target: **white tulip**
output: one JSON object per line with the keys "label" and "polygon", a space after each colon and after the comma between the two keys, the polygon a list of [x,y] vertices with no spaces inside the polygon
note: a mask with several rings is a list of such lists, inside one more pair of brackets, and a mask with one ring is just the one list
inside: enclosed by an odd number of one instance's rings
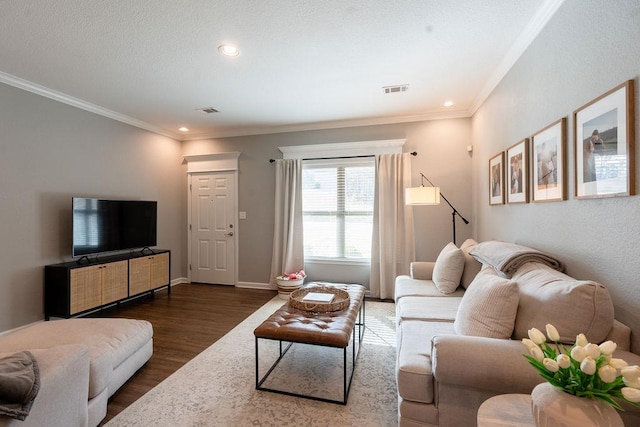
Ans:
{"label": "white tulip", "polygon": [[582,362],[587,356],[587,354],[585,348],[580,346],[576,346],[571,350],[570,354],[572,359],[576,360],[578,362]]}
{"label": "white tulip", "polygon": [[611,358],[608,362],[608,364],[616,369],[622,370],[621,369],[628,366],[627,362],[622,359],[616,358]]}
{"label": "white tulip", "polygon": [[533,328],[528,330],[528,335],[529,337],[535,344],[540,345],[545,343],[546,342],[546,338],[544,334],[539,330],[537,328]]}
{"label": "white tulip", "polygon": [[530,354],[539,362],[542,362],[544,358],[544,355],[542,351],[538,346],[529,349]]}
{"label": "white tulip", "polygon": [[623,378],[623,380],[626,386],[638,389],[640,389],[640,379],[630,379],[628,380]]}
{"label": "white tulip", "polygon": [[553,373],[558,371],[559,367],[558,363],[554,360],[549,358],[544,358],[542,362],[546,369],[551,372]]}
{"label": "white tulip", "polygon": [[590,356],[586,356],[582,361],[580,365],[580,368],[582,372],[588,375],[593,375],[596,371],[596,362]]}
{"label": "white tulip", "polygon": [[557,330],[553,325],[549,324],[546,325],[546,330],[547,336],[550,340],[556,342],[560,340],[560,336]]}
{"label": "white tulip", "polygon": [[521,340],[523,341],[522,342],[527,348],[529,350],[532,348],[537,347],[537,346],[531,339],[525,338]]}
{"label": "white tulip", "polygon": [[598,370],[598,374],[601,380],[605,383],[611,383],[616,380],[617,376],[617,370],[611,366],[609,365],[604,365],[599,369]]}
{"label": "white tulip", "polygon": [[588,356],[592,357],[594,359],[598,358],[601,354],[599,346],[595,344],[589,343],[584,347],[586,352]]}
{"label": "white tulip", "polygon": [[585,335],[581,333],[582,334],[577,335],[576,340],[576,345],[579,346],[583,347],[587,345],[588,343],[588,341]]}
{"label": "white tulip", "polygon": [[556,358],[556,361],[561,369],[568,369],[571,364],[571,359],[565,354],[559,354]]}
{"label": "white tulip", "polygon": [[617,347],[617,344],[610,340],[599,345],[600,351],[603,354],[608,356],[613,354]]}
{"label": "white tulip", "polygon": [[625,379],[630,380],[632,380],[640,378],[640,368],[637,364],[632,366],[628,366],[621,369],[621,373]]}
{"label": "white tulip", "polygon": [[622,394],[625,399],[631,402],[640,402],[640,390],[639,390],[635,388],[625,387],[621,389]]}

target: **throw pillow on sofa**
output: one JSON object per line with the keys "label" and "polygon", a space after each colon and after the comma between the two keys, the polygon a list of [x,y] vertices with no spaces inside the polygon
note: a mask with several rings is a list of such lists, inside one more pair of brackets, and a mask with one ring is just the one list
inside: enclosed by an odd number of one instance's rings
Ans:
{"label": "throw pillow on sofa", "polygon": [[521,339],[527,337],[527,331],[534,326],[542,331],[546,324],[550,323],[556,327],[560,335],[560,342],[573,344],[577,334],[584,333],[590,343],[600,343],[605,340],[614,323],[614,309],[611,297],[606,287],[599,283],[587,280],[578,280],[543,264],[537,263],[528,263],[520,268],[512,278],[517,284],[519,296],[519,306],[513,334],[513,339]]}
{"label": "throw pillow on sofa", "polygon": [[457,334],[503,339],[507,339],[511,337],[514,327],[518,306],[518,291],[517,286],[513,281],[499,276],[492,267],[487,266],[478,274],[466,291],[459,305],[454,324],[454,329]]}
{"label": "throw pillow on sofa", "polygon": [[442,250],[436,259],[433,274],[433,282],[440,292],[446,294],[453,293],[459,286],[464,267],[465,260],[463,252],[453,243],[448,243]]}

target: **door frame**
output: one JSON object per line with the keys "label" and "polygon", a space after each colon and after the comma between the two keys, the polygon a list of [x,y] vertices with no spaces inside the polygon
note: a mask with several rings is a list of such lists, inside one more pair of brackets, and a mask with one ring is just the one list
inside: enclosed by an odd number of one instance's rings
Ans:
{"label": "door frame", "polygon": [[190,283],[192,276],[191,272],[192,258],[192,232],[191,228],[192,208],[192,175],[196,174],[207,173],[214,174],[218,172],[233,172],[233,177],[235,189],[233,210],[235,221],[235,244],[233,282],[233,286],[237,286],[238,282],[239,235],[240,229],[238,218],[238,159],[241,152],[227,152],[222,153],[195,155],[185,155],[183,157],[187,164],[187,192],[188,196],[187,205],[187,232],[188,240],[187,244],[188,250],[188,256],[187,275]]}

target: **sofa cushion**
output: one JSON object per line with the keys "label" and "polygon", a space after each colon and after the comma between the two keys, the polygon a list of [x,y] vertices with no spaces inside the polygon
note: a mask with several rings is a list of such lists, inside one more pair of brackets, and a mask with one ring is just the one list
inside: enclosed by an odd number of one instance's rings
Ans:
{"label": "sofa cushion", "polygon": [[418,261],[410,263],[410,275],[412,279],[427,280],[433,280],[433,273],[435,265],[435,262],[423,262]]}
{"label": "sofa cushion", "polygon": [[397,365],[396,369],[398,393],[401,398],[410,401],[425,403],[432,403],[434,399],[433,377],[431,356],[432,338],[437,335],[450,335],[455,334],[452,323],[413,321],[402,322],[397,331]]}
{"label": "sofa cushion", "polygon": [[458,288],[455,292],[448,294],[444,294],[439,291],[432,280],[421,280],[413,279],[406,275],[401,275],[395,278],[395,301],[398,302],[401,298],[409,296],[447,297],[461,297],[464,293],[464,288]]}
{"label": "sofa cushion", "polygon": [[452,323],[455,319],[456,314],[462,297],[450,297],[441,296],[439,297],[403,297],[396,305],[396,311],[397,323],[407,320],[418,320],[430,322],[447,322]]}
{"label": "sofa cushion", "polygon": [[554,325],[559,333],[561,342],[572,344],[578,334],[584,333],[589,341],[595,343],[600,343],[606,338],[613,325],[614,317],[614,310],[611,298],[607,289],[602,285],[593,281],[577,280],[541,263],[529,263],[524,265],[513,275],[512,280],[516,281],[519,294],[519,304],[513,336],[514,339],[526,338],[528,329],[535,327],[544,331],[547,323]]}
{"label": "sofa cushion", "polygon": [[153,331],[151,324],[143,320],[112,318],[74,318],[36,323],[0,338],[0,347],[4,350],[18,350],[28,348],[32,349],[36,348],[45,349],[64,344],[86,344],[89,349],[90,372],[89,383],[89,398],[93,398],[105,389],[109,384],[113,370],[139,349],[152,339]]}
{"label": "sofa cushion", "polygon": [[465,293],[459,305],[454,324],[454,328],[457,334],[494,338],[507,339],[511,337],[518,307],[518,291],[514,282],[499,276],[492,267],[486,267],[478,274]]}
{"label": "sofa cushion", "polygon": [[466,239],[460,247],[463,253],[464,259],[464,267],[461,279],[461,284],[465,289],[468,288],[471,283],[475,277],[480,271],[482,267],[482,264],[472,256],[470,254],[471,250],[478,244],[474,239]]}
{"label": "sofa cushion", "polygon": [[446,294],[454,292],[459,286],[464,267],[464,256],[462,251],[453,243],[449,243],[441,251],[436,260],[433,273],[433,280],[436,286],[442,293]]}

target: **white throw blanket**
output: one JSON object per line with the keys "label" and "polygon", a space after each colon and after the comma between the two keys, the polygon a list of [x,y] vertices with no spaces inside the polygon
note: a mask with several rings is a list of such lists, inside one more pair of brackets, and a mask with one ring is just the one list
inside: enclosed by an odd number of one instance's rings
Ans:
{"label": "white throw blanket", "polygon": [[488,241],[477,244],[470,252],[470,255],[483,264],[487,264],[493,266],[498,272],[507,277],[511,277],[523,264],[530,262],[539,262],[559,271],[564,271],[564,266],[562,262],[555,258],[538,250],[517,244],[498,241]]}

